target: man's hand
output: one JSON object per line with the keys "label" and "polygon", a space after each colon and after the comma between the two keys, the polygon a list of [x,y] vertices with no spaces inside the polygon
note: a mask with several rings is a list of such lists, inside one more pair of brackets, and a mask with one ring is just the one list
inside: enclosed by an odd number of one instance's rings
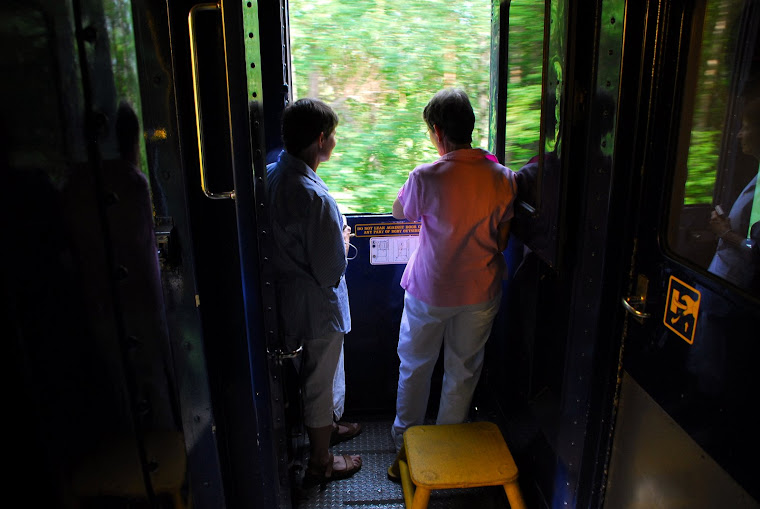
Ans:
{"label": "man's hand", "polygon": [[343,230],[343,234],[345,250],[346,256],[348,256],[348,253],[350,245],[351,227],[348,225],[344,225]]}

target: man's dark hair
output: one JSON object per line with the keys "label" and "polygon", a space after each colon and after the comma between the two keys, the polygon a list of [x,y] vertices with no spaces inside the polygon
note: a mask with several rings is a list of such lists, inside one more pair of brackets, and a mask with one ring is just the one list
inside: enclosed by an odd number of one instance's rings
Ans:
{"label": "man's dark hair", "polygon": [[423,110],[423,116],[430,130],[436,125],[451,142],[459,144],[472,143],[472,132],[474,128],[475,120],[474,112],[467,94],[462,89],[445,89],[436,93]]}
{"label": "man's dark hair", "polygon": [[333,133],[338,124],[338,116],[327,104],[320,100],[311,98],[304,98],[296,101],[285,108],[282,115],[282,137],[285,148],[290,154],[298,154],[316,140],[323,131],[326,137]]}

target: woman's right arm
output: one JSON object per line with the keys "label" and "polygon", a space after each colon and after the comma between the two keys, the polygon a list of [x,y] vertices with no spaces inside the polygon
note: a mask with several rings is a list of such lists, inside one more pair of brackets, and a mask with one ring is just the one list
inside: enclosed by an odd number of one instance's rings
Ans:
{"label": "woman's right arm", "polygon": [[392,214],[395,219],[406,219],[405,215],[404,214],[403,206],[400,201],[398,197],[394,201],[393,205],[393,209]]}

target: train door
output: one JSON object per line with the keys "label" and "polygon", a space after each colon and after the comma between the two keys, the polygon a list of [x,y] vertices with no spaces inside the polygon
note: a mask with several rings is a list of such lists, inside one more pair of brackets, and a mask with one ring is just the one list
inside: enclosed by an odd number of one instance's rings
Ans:
{"label": "train door", "polygon": [[[273,282],[269,277],[265,188],[264,101],[267,95],[263,82],[261,12],[257,1],[198,2],[168,2],[171,37],[175,50],[173,63],[180,115],[180,132],[187,144],[183,152],[189,173],[188,191],[195,238],[193,245],[200,259],[198,300],[206,336],[205,350],[215,412],[215,432],[219,435],[225,493],[229,506],[291,507],[287,470],[285,402],[283,398],[282,358],[298,353],[285,351],[279,343],[276,326]],[[268,46],[280,48],[278,35]],[[279,13],[279,6],[268,3],[268,8]],[[271,100],[276,105],[279,93]]]}
{"label": "train door", "polygon": [[253,177],[262,173],[260,83],[255,2],[196,3],[183,1],[77,0],[62,2],[3,2],[0,34],[7,51],[3,51],[2,173],[9,199],[3,200],[2,223],[8,242],[2,251],[3,338],[10,338],[14,404],[22,432],[13,449],[17,475],[28,502],[63,508],[83,499],[91,506],[112,506],[123,498],[163,505],[204,507],[247,506],[288,507],[289,495],[277,464],[282,403],[269,379],[278,380],[276,357],[267,354],[259,266],[259,238]]}
{"label": "train door", "polygon": [[[739,0],[651,3],[648,9],[629,9],[630,31],[625,32],[642,63],[622,81],[621,94],[631,102],[621,101],[621,119],[637,129],[619,147],[631,148],[629,173],[633,200],[633,239],[629,294],[620,303],[626,309],[620,393],[605,502],[605,507],[760,507],[754,402],[759,388],[755,369],[759,351],[756,328],[760,310],[757,186],[760,119],[757,101],[760,81],[758,25],[760,12],[756,3]],[[638,98],[628,94],[627,83],[635,82]],[[639,53],[636,30],[645,37]]]}

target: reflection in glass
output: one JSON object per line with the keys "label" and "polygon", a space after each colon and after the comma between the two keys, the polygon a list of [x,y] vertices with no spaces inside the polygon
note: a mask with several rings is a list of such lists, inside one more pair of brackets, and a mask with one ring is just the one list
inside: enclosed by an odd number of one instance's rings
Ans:
{"label": "reflection in glass", "polygon": [[[718,238],[718,244],[708,270],[740,287],[751,290],[758,290],[758,279],[760,275],[760,220],[757,216],[757,170],[735,200],[729,211],[725,211],[719,203],[712,212],[709,223],[710,229]],[[737,136],[740,141],[742,153],[754,159],[755,167],[760,159],[760,98],[755,98],[745,106],[742,115],[741,127]]]}
{"label": "reflection in glass", "polygon": [[[5,47],[15,49],[0,54],[5,98],[0,123],[0,173],[10,190],[2,205],[3,230],[10,241],[0,265],[4,294],[13,312],[6,329],[13,346],[11,376],[21,383],[18,414],[23,416],[22,441],[40,487],[39,497],[100,496],[103,486],[130,486],[126,495],[145,498],[144,470],[139,453],[141,439],[152,457],[160,460],[164,473],[170,470],[177,495],[184,480],[185,452],[177,408],[154,229],[154,222],[141,125],[139,81],[130,0],[111,0],[80,2],[29,2],[9,0],[0,7],[0,35]],[[60,500],[40,500],[40,506],[61,507]]]}
{"label": "reflection in glass", "polygon": [[[557,229],[551,226],[556,224],[559,204],[561,111],[565,69],[567,24],[566,20],[567,0],[555,0],[546,3],[547,12],[540,19],[542,36],[546,37],[543,64],[543,95],[540,99],[541,123],[537,125],[535,151],[520,168],[517,175],[518,189],[518,206],[514,231],[530,250],[552,267],[556,265]],[[535,50],[543,54],[544,47]],[[508,132],[510,124],[508,117]]]}
{"label": "reflection in glass", "polygon": [[760,234],[757,218],[751,220],[752,209],[757,209],[755,195],[759,151],[755,145],[760,123],[755,103],[760,97],[760,66],[758,62],[758,24],[760,13],[746,0],[708,1],[704,16],[701,37],[694,46],[699,55],[697,68],[690,73],[694,78],[693,101],[686,106],[685,116],[691,129],[685,170],[678,174],[672,201],[673,219],[669,233],[671,246],[677,253],[738,287],[760,295],[758,269],[760,262],[757,239]]}

